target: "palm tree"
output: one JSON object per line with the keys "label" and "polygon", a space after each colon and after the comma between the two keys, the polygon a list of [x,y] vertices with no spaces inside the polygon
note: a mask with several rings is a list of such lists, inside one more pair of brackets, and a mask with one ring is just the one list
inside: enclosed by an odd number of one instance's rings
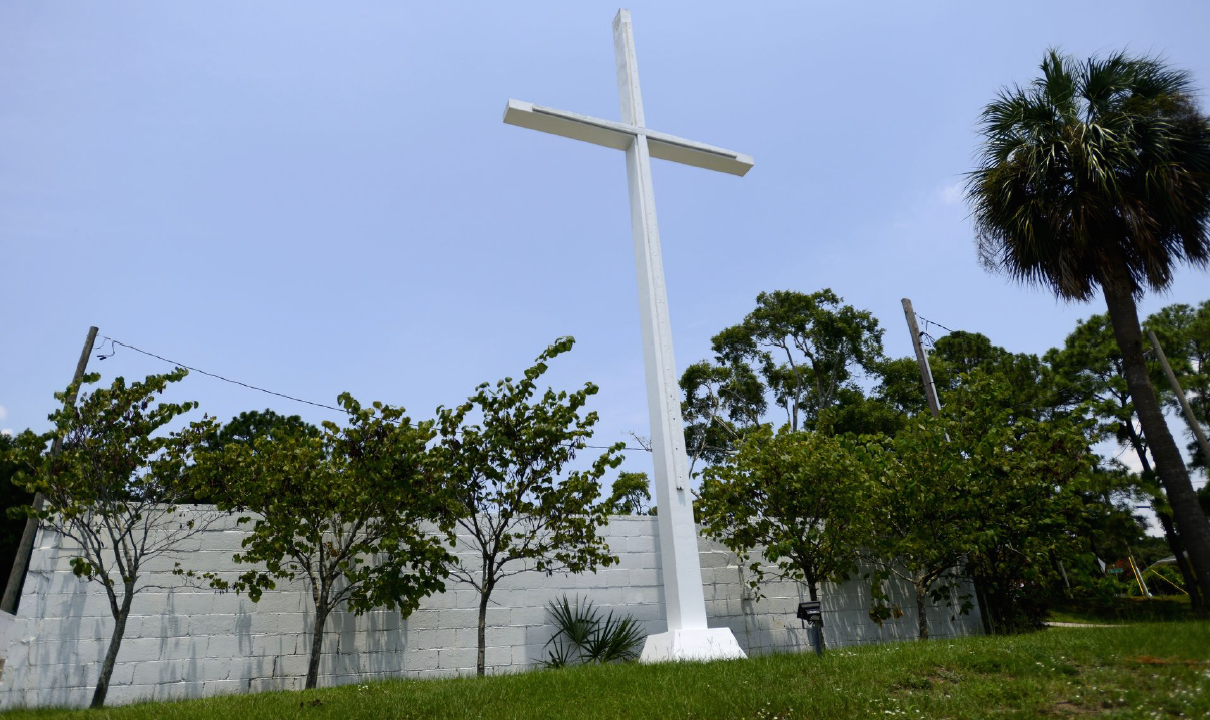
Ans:
{"label": "palm tree", "polygon": [[1088,300],[1101,289],[1123,360],[1128,389],[1204,595],[1210,598],[1210,530],[1147,373],[1135,300],[1147,289],[1161,290],[1168,286],[1180,261],[1204,267],[1210,259],[1210,124],[1193,103],[1190,77],[1152,58],[1133,58],[1120,53],[1082,63],[1051,49],[1041,63],[1042,76],[1026,87],[1004,88],[982,113],[980,167],[968,176],[967,197],[975,223],[980,259],[989,270],[1002,271],[1017,281],[1044,286],[1065,300]]}

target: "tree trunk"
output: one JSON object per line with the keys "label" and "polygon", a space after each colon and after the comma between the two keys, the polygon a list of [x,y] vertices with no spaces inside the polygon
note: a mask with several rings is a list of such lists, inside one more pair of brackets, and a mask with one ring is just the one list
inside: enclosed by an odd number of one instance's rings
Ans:
{"label": "tree trunk", "polygon": [[918,633],[919,640],[928,640],[929,634],[925,600],[928,594],[928,587],[918,582],[915,585],[916,602],[918,613]]}
{"label": "tree trunk", "polygon": [[316,613],[313,631],[312,643],[309,660],[308,670],[305,683],[305,689],[313,689],[317,686],[318,674],[321,656],[323,637],[327,618],[330,613],[330,608],[326,607],[327,603],[321,603],[316,602]]}
{"label": "tree trunk", "polygon": [[133,597],[133,583],[126,583],[124,587],[124,594],[121,605],[115,619],[115,625],[108,649],[104,658],[90,707],[94,709],[98,709],[103,707],[117,656],[123,637]]}
{"label": "tree trunk", "polygon": [[477,651],[476,670],[478,676],[485,676],[485,670],[486,626],[486,614],[491,590],[485,586],[481,593],[478,618],[477,637]]}
{"label": "tree trunk", "polygon": [[1210,597],[1210,527],[1200,507],[1178,448],[1170,433],[1148,374],[1143,354],[1141,330],[1133,294],[1133,283],[1122,263],[1113,277],[1102,283],[1106,301],[1116,340],[1123,357],[1123,370],[1134,407],[1176,520],[1179,533],[1187,548],[1203,597]]}
{"label": "tree trunk", "polygon": [[[821,612],[817,630],[814,634],[816,642],[816,650],[820,655],[826,648],[826,644],[824,639],[823,630],[824,624],[821,605]],[[818,601],[817,582],[813,579],[807,579],[808,590],[811,601]]]}
{"label": "tree trunk", "polygon": [[1201,595],[1194,575],[1185,556],[1183,544],[1174,527],[1172,516],[1162,511],[1156,511],[1157,518],[1160,522],[1170,549],[1174,554],[1175,560],[1190,598],[1191,609],[1197,612],[1203,611]]}
{"label": "tree trunk", "polygon": [[[1172,516],[1165,512],[1156,509],[1155,513],[1163,529],[1166,541],[1175,558],[1178,568],[1181,573],[1187,591],[1190,597],[1191,609],[1198,613],[1202,610],[1201,595],[1197,583],[1184,553],[1184,546],[1174,527]],[[1145,450],[1140,439],[1135,432],[1132,423],[1128,428],[1128,433],[1132,444],[1140,461],[1144,474],[1152,474],[1152,469]]]}

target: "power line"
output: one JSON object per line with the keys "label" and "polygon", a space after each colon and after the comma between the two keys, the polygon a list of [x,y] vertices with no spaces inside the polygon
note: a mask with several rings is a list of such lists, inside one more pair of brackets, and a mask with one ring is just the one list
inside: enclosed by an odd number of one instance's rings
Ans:
{"label": "power line", "polygon": [[97,357],[101,360],[107,359],[114,354],[113,345],[121,346],[142,354],[191,371],[246,388],[293,401],[342,413],[349,414],[346,409],[307,400],[235,380],[169,359],[106,336],[102,336],[111,343],[111,354]]}
{"label": "power line", "polygon": [[927,325],[933,325],[938,327],[948,332],[957,332],[941,324],[923,317],[917,313],[916,315],[918,319],[922,321]]}
{"label": "power line", "polygon": [[[345,414],[350,414],[347,409],[307,400],[240,381],[232,379],[188,365],[139,348],[107,336],[102,336],[104,340],[99,347],[103,348],[106,341],[110,343],[110,353],[106,355],[98,355],[98,360],[105,360],[116,354],[115,346],[120,346],[152,358],[225,382],[281,398]],[[610,449],[614,446],[583,444],[582,448],[601,449]],[[646,448],[636,448],[628,446],[623,446],[622,450],[630,450],[635,451],[642,450],[652,452]]]}

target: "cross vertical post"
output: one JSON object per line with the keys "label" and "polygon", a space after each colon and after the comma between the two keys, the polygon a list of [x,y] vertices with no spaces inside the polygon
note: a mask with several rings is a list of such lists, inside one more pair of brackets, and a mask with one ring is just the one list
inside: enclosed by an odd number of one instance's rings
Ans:
{"label": "cross vertical post", "polygon": [[641,657],[644,662],[691,659],[717,659],[745,657],[730,629],[707,627],[697,534],[693,513],[682,418],[650,164],[654,157],[743,176],[754,164],[748,156],[649,130],[645,124],[630,15],[622,8],[613,21],[616,64],[622,119],[619,123],[510,100],[506,108],[504,122],[625,151],[636,266],[654,466],[661,569],[668,632],[649,635]]}

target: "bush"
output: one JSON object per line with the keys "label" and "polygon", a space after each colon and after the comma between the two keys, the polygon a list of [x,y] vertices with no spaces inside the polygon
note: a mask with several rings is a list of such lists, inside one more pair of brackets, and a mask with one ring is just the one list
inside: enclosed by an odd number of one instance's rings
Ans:
{"label": "bush", "polygon": [[553,646],[543,664],[549,668],[559,668],[579,664],[599,664],[636,659],[645,635],[639,628],[637,621],[630,615],[615,617],[612,610],[603,618],[591,602],[578,598],[572,603],[565,594],[559,601],[551,601],[548,605],[548,610],[557,629],[545,646]]}

